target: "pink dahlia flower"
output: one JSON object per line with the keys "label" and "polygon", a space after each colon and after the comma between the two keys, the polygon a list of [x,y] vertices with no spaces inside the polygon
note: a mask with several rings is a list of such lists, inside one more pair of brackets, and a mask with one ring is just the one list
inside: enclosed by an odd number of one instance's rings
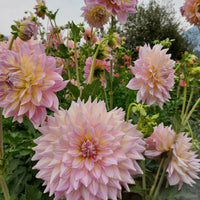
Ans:
{"label": "pink dahlia flower", "polygon": [[[75,50],[74,45],[74,41],[72,40],[67,40],[66,45],[68,48],[69,53],[70,57],[69,66],[71,68],[75,67],[75,52],[74,48]],[[77,48],[76,53],[77,58],[81,57],[80,56],[80,51],[79,46],[76,42],[76,50]]]}
{"label": "pink dahlia flower", "polygon": [[[95,44],[97,41],[97,37],[94,31],[92,31],[92,36],[91,33],[91,28],[86,28],[84,34],[83,33],[84,38],[87,43],[91,43],[91,45]],[[92,42],[91,40],[92,38]]]}
{"label": "pink dahlia flower", "polygon": [[[3,114],[6,118],[9,117],[14,117],[13,120],[14,121],[22,122],[24,113],[28,117],[35,127],[39,126],[46,118],[46,107],[54,111],[58,109],[58,97],[53,93],[61,90],[66,86],[67,82],[64,82],[60,74],[61,74],[62,68],[56,68],[56,62],[53,57],[49,57],[44,54],[39,54],[30,48],[28,43],[21,46],[15,47],[15,45],[13,49],[18,49],[15,51],[8,51],[0,56],[0,75],[1,79],[0,84],[0,107],[3,107]],[[40,50],[40,44],[36,49]]]}
{"label": "pink dahlia flower", "polygon": [[132,175],[143,173],[136,161],[143,159],[142,153],[144,150],[144,143],[142,139],[142,134],[136,130],[136,126],[124,121],[125,113],[120,109],[115,109],[108,112],[106,110],[105,103],[102,101],[97,102],[97,99],[92,103],[90,99],[85,103],[79,100],[76,104],[73,101],[69,110],[60,110],[56,112],[54,117],[49,116],[47,122],[38,130],[43,134],[34,142],[38,145],[32,149],[36,152],[32,160],[39,160],[34,168],[39,170],[37,177],[43,179],[46,186],[45,192],[50,192],[50,195],[55,195],[55,200],[65,198],[68,200],[103,200],[108,199],[115,200],[121,197],[121,190],[123,185],[129,191],[128,184],[135,184],[131,176]]}
{"label": "pink dahlia flower", "polygon": [[[95,67],[93,76],[93,80],[98,79],[100,79],[102,83],[102,84],[105,88],[107,84],[106,83],[106,79],[104,73],[104,69],[108,71],[110,74],[110,62],[106,62],[105,60],[100,60],[96,59],[95,63]],[[88,80],[93,61],[91,57],[87,58],[85,67],[84,68],[85,73],[84,73],[83,77],[86,79],[85,82],[86,84],[88,81]]]}
{"label": "pink dahlia flower", "polygon": [[[122,23],[125,23],[127,20],[127,13],[136,13],[135,5],[138,3],[138,0],[96,0],[97,5],[104,5],[107,11],[112,13],[112,14],[117,16],[118,20]],[[85,0],[86,4],[90,4],[94,2],[94,0]]]}
{"label": "pink dahlia flower", "polygon": [[146,149],[145,154],[148,158],[152,159],[156,159],[164,152],[170,151],[175,140],[175,132],[170,128],[172,127],[164,127],[163,123],[162,122],[159,126],[155,127],[154,126],[154,130],[151,136],[145,139],[144,139],[146,143]]}
{"label": "pink dahlia flower", "polygon": [[185,2],[183,6],[182,8],[181,6],[181,11],[182,15],[186,17],[187,21],[191,24],[193,24],[199,26],[200,24],[200,11],[199,13],[200,5],[200,0],[185,0]]}
{"label": "pink dahlia flower", "polygon": [[143,104],[146,101],[148,105],[155,103],[159,105],[162,108],[163,103],[167,101],[170,97],[169,92],[174,84],[174,77],[175,77],[173,68],[176,62],[170,59],[170,54],[166,54],[167,49],[162,49],[162,45],[158,44],[151,49],[150,46],[145,45],[144,47],[140,47],[139,54],[139,59],[135,61],[135,67],[131,67],[132,73],[136,76],[130,80],[127,86],[130,89],[135,90],[139,90],[137,94],[137,101],[138,103],[141,99]]}
{"label": "pink dahlia flower", "polygon": [[86,6],[81,8],[82,11],[83,9],[83,14],[80,16],[84,17],[85,21],[89,24],[89,26],[97,28],[103,28],[104,25],[109,21],[111,14],[106,9],[104,5],[98,5],[94,3],[94,1],[90,4],[86,5]]}
{"label": "pink dahlia flower", "polygon": [[58,49],[59,44],[63,43],[62,34],[60,32],[56,32],[56,30],[54,33],[54,29],[55,28],[51,27],[50,26],[49,31],[47,34],[47,45],[52,48],[57,49]]}
{"label": "pink dahlia flower", "polygon": [[192,143],[190,143],[191,138],[188,138],[186,134],[185,136],[184,133],[180,133],[177,138],[175,143],[172,147],[172,157],[167,169],[168,175],[168,180],[170,185],[179,185],[179,189],[182,187],[183,183],[189,184],[191,186],[196,182],[192,179],[200,179],[197,175],[198,172],[200,172],[200,159],[197,159],[197,156],[194,151],[190,150],[192,145]]}

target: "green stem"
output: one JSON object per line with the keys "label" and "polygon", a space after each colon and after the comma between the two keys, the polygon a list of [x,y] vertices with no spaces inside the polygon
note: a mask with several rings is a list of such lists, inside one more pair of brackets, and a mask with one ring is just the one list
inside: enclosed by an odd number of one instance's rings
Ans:
{"label": "green stem", "polygon": [[109,110],[108,101],[106,91],[104,86],[103,89],[104,87],[104,92],[106,105],[107,110]]}
{"label": "green stem", "polygon": [[126,120],[127,123],[129,120],[129,118],[132,105],[133,106],[137,106],[137,104],[135,103],[131,103],[128,108]]}
{"label": "green stem", "polygon": [[185,113],[182,119],[182,123],[186,117],[188,113],[189,108],[191,103],[194,92],[194,88],[193,86],[190,94],[190,97],[187,105]]}
{"label": "green stem", "polygon": [[166,172],[169,162],[171,159],[172,151],[170,151],[168,156],[164,165],[163,171],[160,178],[158,185],[156,189],[153,197],[152,200],[156,200],[156,199],[158,195],[162,184],[165,176]]}
{"label": "green stem", "polygon": [[3,159],[4,154],[3,151],[3,133],[2,120],[2,108],[0,108],[0,159]]}
{"label": "green stem", "polygon": [[194,138],[192,130],[190,125],[189,122],[187,122],[188,128],[192,138],[192,144],[194,144]]}
{"label": "green stem", "polygon": [[93,58],[92,65],[90,71],[89,77],[88,80],[88,84],[91,84],[93,80],[93,76],[95,67],[96,58],[98,54],[98,52],[100,48],[100,47],[104,41],[105,43],[105,41],[109,39],[107,38],[106,38],[100,42],[98,47],[97,48]]}
{"label": "green stem", "polygon": [[149,196],[151,197],[155,189],[156,185],[157,184],[161,169],[162,169],[165,158],[163,157],[161,160],[157,173],[153,184],[150,191]]}
{"label": "green stem", "polygon": [[111,21],[111,25],[109,34],[111,34],[109,35],[113,34],[114,20],[114,16],[112,14]]}
{"label": "green stem", "polygon": [[77,84],[78,88],[80,88],[80,84],[79,73],[78,65],[77,54],[76,39],[75,37],[74,41],[74,45],[75,55],[75,64],[76,70],[77,80]]}
{"label": "green stem", "polygon": [[[3,160],[4,153],[3,150],[3,134],[2,119],[2,108],[0,108],[0,159]],[[10,200],[9,192],[7,186],[6,182],[5,181],[3,175],[3,171],[2,174],[0,176],[0,182],[2,190],[4,194],[5,200]]]}
{"label": "green stem", "polygon": [[[185,111],[186,97],[187,97],[187,85],[189,84],[186,83],[185,87],[184,87],[184,99],[183,99],[182,112],[181,112],[181,119],[183,119],[184,111]],[[188,81],[187,81],[188,82]]]}
{"label": "green stem", "polygon": [[179,68],[180,68],[181,64],[182,63],[179,63],[175,70],[176,73]]}
{"label": "green stem", "polygon": [[145,200],[146,198],[146,174],[145,170],[146,172],[145,164],[145,160],[143,160],[142,163],[143,172],[142,181],[142,186],[144,195],[143,198]]}
{"label": "green stem", "polygon": [[8,50],[11,50],[12,48],[13,43],[16,38],[16,37],[17,36],[13,35],[10,43],[9,46]]}
{"label": "green stem", "polygon": [[2,190],[4,194],[5,200],[10,200],[10,197],[9,192],[7,186],[7,185],[3,176],[4,175],[0,175],[0,182]]}
{"label": "green stem", "polygon": [[183,124],[184,127],[185,125],[188,121],[195,109],[200,102],[200,97],[193,106],[186,118],[182,124]]}
{"label": "green stem", "polygon": [[111,59],[110,64],[110,94],[109,92],[110,96],[110,110],[114,109],[113,108],[113,80],[112,73],[113,69],[112,64],[113,66],[113,62]]}

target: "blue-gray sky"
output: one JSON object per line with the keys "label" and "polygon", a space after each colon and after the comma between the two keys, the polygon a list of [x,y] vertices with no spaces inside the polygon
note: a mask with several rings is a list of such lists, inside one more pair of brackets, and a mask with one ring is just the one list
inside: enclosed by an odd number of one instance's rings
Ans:
{"label": "blue-gray sky", "polygon": [[[34,7],[37,3],[36,4],[36,0],[0,0],[0,9],[1,7],[0,16],[0,33],[7,35],[9,35],[11,30],[10,31],[10,26],[15,23],[12,21],[21,19],[25,16],[24,12],[26,11],[30,11],[34,12]],[[76,23],[79,23],[83,21],[83,17],[80,17],[81,13],[82,13],[80,9],[84,6],[84,0],[45,0],[46,4],[49,9],[49,10],[56,11],[59,7],[59,11],[57,17],[57,21],[58,25],[63,25],[72,20]],[[178,16],[179,14],[179,10],[180,6],[182,6],[185,0],[173,0]],[[150,0],[139,0],[139,2],[147,2]],[[168,2],[168,0],[156,0],[162,2]]]}

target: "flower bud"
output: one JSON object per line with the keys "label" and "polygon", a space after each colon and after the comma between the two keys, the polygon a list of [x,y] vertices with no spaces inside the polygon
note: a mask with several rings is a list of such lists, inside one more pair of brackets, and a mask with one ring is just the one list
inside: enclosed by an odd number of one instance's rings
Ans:
{"label": "flower bud", "polygon": [[36,27],[35,23],[30,21],[31,20],[25,19],[27,20],[22,21],[19,26],[18,32],[18,36],[21,40],[26,41],[30,40],[31,38],[35,33],[35,27]]}
{"label": "flower bud", "polygon": [[46,15],[47,8],[45,4],[44,0],[37,0],[38,5],[35,6],[35,10],[36,10],[35,14],[39,17],[41,17],[43,20],[45,17],[45,13]]}

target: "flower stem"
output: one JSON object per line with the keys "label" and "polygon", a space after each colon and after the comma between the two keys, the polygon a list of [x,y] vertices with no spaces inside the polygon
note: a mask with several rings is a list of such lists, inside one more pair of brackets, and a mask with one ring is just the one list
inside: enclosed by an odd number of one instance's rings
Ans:
{"label": "flower stem", "polygon": [[185,125],[188,121],[195,109],[200,102],[200,97],[193,106],[186,118],[183,122],[184,123],[182,123],[184,127]]}
{"label": "flower stem", "polygon": [[110,110],[114,109],[113,108],[113,79],[112,74],[113,68],[112,64],[113,66],[113,62],[111,59],[110,64],[110,94],[109,92],[110,96]]}
{"label": "flower stem", "polygon": [[165,159],[166,163],[165,161],[164,166],[159,182],[158,185],[156,189],[153,197],[152,200],[156,200],[156,199],[158,195],[162,184],[164,179],[167,168],[170,161],[171,160],[172,150],[169,152],[168,158],[167,156],[167,159]]}
{"label": "flower stem", "polygon": [[[186,97],[187,97],[187,85],[189,84],[186,83],[185,87],[184,87],[184,99],[183,99],[182,112],[181,112],[181,119],[183,119],[184,111],[185,111],[185,105],[186,105]],[[188,82],[188,81],[187,81]]]}
{"label": "flower stem", "polygon": [[194,144],[194,138],[192,130],[190,125],[189,122],[187,122],[188,128],[192,138],[192,144]]}
{"label": "flower stem", "polygon": [[150,191],[149,196],[151,197],[154,191],[159,177],[160,173],[161,170],[165,159],[164,156],[161,160],[157,173],[153,184]]}
{"label": "flower stem", "polygon": [[75,62],[76,70],[77,80],[77,84],[78,88],[80,88],[80,84],[79,73],[78,65],[77,54],[76,39],[75,37],[74,40],[74,44],[75,58]]}
{"label": "flower stem", "polygon": [[191,103],[194,92],[194,88],[193,86],[190,94],[190,97],[187,105],[185,113],[182,119],[182,123],[186,117]]}
{"label": "flower stem", "polygon": [[137,104],[135,103],[131,103],[128,108],[126,120],[127,123],[129,120],[130,113],[132,106],[137,106]]}
{"label": "flower stem", "polygon": [[100,42],[98,47],[97,48],[93,58],[92,65],[90,71],[89,77],[88,80],[88,84],[91,84],[93,80],[94,69],[95,67],[96,58],[98,54],[98,52],[101,46],[101,44],[107,40],[109,39],[107,38],[106,38]]}
{"label": "flower stem", "polygon": [[16,38],[16,37],[17,36],[13,35],[10,43],[9,46],[8,50],[11,50],[12,48],[13,43]]}
{"label": "flower stem", "polygon": [[[4,153],[3,152],[3,134],[2,119],[2,108],[0,108],[0,159],[3,160]],[[4,194],[5,200],[10,200],[9,192],[7,186],[6,182],[5,181],[3,175],[3,171],[0,176],[0,182],[2,190]]]}
{"label": "flower stem", "polygon": [[144,195],[143,198],[145,200],[146,198],[146,173],[145,160],[142,160],[143,176],[142,174],[142,186]]}
{"label": "flower stem", "polygon": [[2,190],[4,194],[5,200],[10,200],[10,197],[9,192],[7,186],[7,185],[3,176],[4,175],[0,175],[0,182]]}
{"label": "flower stem", "polygon": [[109,110],[108,101],[106,91],[104,86],[103,89],[104,87],[104,92],[106,105],[107,111]]}

